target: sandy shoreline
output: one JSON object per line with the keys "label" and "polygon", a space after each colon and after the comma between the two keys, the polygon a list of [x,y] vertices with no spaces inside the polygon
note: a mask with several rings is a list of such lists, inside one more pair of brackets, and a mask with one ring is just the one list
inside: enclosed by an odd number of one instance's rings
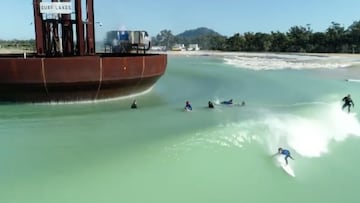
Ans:
{"label": "sandy shoreline", "polygon": [[0,54],[17,54],[30,53],[34,53],[34,51],[32,50],[16,49],[17,48],[0,48]]}

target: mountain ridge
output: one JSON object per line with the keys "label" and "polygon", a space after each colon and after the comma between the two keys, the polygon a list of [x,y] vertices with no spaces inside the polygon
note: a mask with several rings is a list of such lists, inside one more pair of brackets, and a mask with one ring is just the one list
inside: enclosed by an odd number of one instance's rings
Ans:
{"label": "mountain ridge", "polygon": [[199,27],[194,29],[186,30],[183,32],[175,36],[179,38],[186,38],[190,40],[205,36],[222,36],[222,35],[212,29],[205,27]]}

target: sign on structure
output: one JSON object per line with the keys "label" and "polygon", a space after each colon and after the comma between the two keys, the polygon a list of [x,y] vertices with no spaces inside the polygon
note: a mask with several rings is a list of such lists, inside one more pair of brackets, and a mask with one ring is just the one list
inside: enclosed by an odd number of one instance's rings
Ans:
{"label": "sign on structure", "polygon": [[72,6],[71,2],[40,2],[40,13],[49,14],[71,14],[72,12]]}

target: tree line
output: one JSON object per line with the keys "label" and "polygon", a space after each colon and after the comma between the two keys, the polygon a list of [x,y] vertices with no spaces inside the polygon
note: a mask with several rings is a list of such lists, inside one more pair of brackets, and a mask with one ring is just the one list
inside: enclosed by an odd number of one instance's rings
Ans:
{"label": "tree line", "polygon": [[[303,26],[294,26],[284,33],[278,31],[269,33],[253,32],[237,33],[229,37],[223,36],[215,32],[209,32],[209,29],[200,28],[198,33],[191,32],[191,36],[185,34],[173,35],[171,30],[162,30],[159,34],[152,38],[152,46],[165,46],[169,49],[176,44],[199,44],[200,48],[204,50],[236,51],[257,52],[292,52],[315,53],[360,53],[360,21],[356,21],[346,28],[338,23],[334,22],[323,32],[314,32],[309,25]],[[17,48],[31,50],[35,50],[35,39],[28,40],[0,40],[0,48]]]}
{"label": "tree line", "polygon": [[26,40],[19,40],[13,39],[15,40],[0,40],[0,48],[13,48],[25,50],[35,50],[35,41],[34,39]]}
{"label": "tree line", "polygon": [[208,50],[233,51],[260,52],[292,52],[315,53],[360,53],[360,21],[356,21],[347,28],[334,21],[324,32],[314,32],[309,25],[303,26],[294,26],[289,29],[288,32],[284,33],[278,31],[269,33],[253,32],[237,33],[230,37],[219,35],[200,35],[191,38],[187,38],[183,36],[179,37],[172,34],[171,30],[163,30],[156,36],[152,38],[153,45],[161,46],[165,46],[169,49],[175,44],[188,44],[192,43],[197,44],[203,49]]}

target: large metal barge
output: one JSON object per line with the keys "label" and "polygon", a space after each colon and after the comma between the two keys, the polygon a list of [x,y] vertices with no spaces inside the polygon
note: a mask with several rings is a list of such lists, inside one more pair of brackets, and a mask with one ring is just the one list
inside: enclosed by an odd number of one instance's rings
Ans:
{"label": "large metal barge", "polygon": [[[164,73],[167,65],[167,56],[163,54],[147,54],[146,50],[151,46],[139,40],[126,41],[119,39],[122,43],[117,43],[109,53],[95,53],[94,18],[93,0],[87,0],[83,10],[81,0],[73,2],[69,0],[45,2],[33,0],[36,47],[36,52],[31,54],[0,54],[0,101],[7,102],[59,102],[93,100],[106,99],[120,97],[143,92],[151,88]],[[82,19],[82,13],[85,9],[86,19]],[[125,46],[121,49],[123,42],[127,42]]]}

